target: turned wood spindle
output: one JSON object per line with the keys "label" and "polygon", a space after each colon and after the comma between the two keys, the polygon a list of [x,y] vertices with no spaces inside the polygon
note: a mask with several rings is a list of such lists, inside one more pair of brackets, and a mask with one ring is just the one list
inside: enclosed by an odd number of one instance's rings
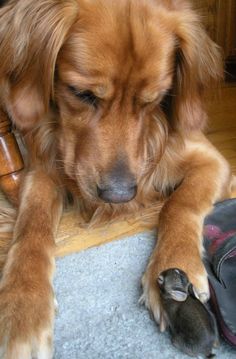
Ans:
{"label": "turned wood spindle", "polygon": [[22,174],[22,170],[24,166],[22,157],[20,151],[19,147],[15,138],[15,136],[11,130],[11,123],[6,114],[0,109],[0,188],[5,194],[13,203],[17,203],[20,180]]}

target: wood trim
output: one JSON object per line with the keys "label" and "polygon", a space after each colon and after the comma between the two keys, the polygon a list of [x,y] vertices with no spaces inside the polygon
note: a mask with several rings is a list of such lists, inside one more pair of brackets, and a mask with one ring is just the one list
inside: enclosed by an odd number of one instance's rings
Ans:
{"label": "wood trim", "polygon": [[223,48],[226,60],[231,57],[236,56],[236,17],[236,4],[235,0],[217,0],[217,13],[216,34],[215,41]]}
{"label": "wood trim", "polygon": [[22,173],[23,167],[24,169],[23,159],[20,151],[14,134],[11,128],[11,123],[9,119],[5,113],[0,108],[0,188],[7,196],[12,202],[16,203],[18,198],[19,184]]}
{"label": "wood trim", "polygon": [[236,0],[192,0],[192,2],[197,11],[201,14],[203,22],[205,26],[207,31],[212,39],[223,49],[224,53],[225,59],[231,61],[235,58],[236,62]]}

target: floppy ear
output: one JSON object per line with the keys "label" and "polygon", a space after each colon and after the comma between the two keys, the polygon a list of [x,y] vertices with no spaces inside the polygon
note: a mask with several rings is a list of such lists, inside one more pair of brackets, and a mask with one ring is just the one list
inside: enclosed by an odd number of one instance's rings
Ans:
{"label": "floppy ear", "polygon": [[172,114],[175,128],[182,131],[201,130],[205,127],[207,117],[204,107],[204,95],[207,88],[212,88],[216,87],[217,83],[223,76],[223,68],[221,54],[218,47],[208,36],[202,26],[197,15],[192,10],[188,9],[186,11],[180,12],[180,16],[178,17],[176,31],[178,48],[177,48],[176,71],[175,87],[173,91],[173,103]]}
{"label": "floppy ear", "polygon": [[3,98],[8,111],[16,124],[22,128],[29,128],[42,117],[47,110],[53,93],[53,85],[56,60],[60,49],[70,28],[75,21],[78,9],[78,0],[27,0],[21,1],[15,0],[11,0],[8,5],[0,10],[0,49],[1,57],[0,82],[4,83],[3,90]]}

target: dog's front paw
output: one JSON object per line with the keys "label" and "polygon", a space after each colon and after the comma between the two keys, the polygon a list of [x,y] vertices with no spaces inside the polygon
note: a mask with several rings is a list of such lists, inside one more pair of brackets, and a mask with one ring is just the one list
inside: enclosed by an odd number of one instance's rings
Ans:
{"label": "dog's front paw", "polygon": [[210,292],[208,278],[207,272],[204,266],[200,257],[199,256],[199,261],[198,265],[194,266],[190,266],[179,268],[184,271],[188,278],[190,283],[193,285],[193,289],[196,296],[202,303],[206,303],[209,300],[210,296]]}
{"label": "dog's front paw", "polygon": [[196,257],[192,256],[191,260],[187,261],[180,261],[177,257],[173,256],[174,260],[173,259],[169,261],[164,257],[164,261],[160,256],[151,259],[142,280],[143,293],[140,300],[151,312],[155,320],[160,326],[161,331],[165,330],[167,323],[165,312],[164,312],[162,307],[158,283],[158,278],[161,273],[171,268],[177,268],[183,271],[187,275],[189,282],[193,285],[193,289],[196,295],[202,302],[206,302],[209,298],[209,286],[208,282],[207,273],[203,264],[200,256]]}
{"label": "dog's front paw", "polygon": [[159,289],[157,285],[156,279],[148,269],[147,269],[146,273],[143,275],[142,280],[142,286],[143,292],[141,297],[140,298],[139,303],[144,304],[151,314],[154,319],[160,326],[161,331],[164,331],[166,328],[166,324],[165,317],[164,313],[162,309],[160,296]]}
{"label": "dog's front paw", "polygon": [[31,287],[29,283],[25,283],[21,287],[13,286],[12,282],[11,287],[5,286],[0,289],[0,358],[3,359],[51,359],[53,356],[53,332],[54,310],[54,301],[52,291],[49,283],[43,286],[38,284],[37,286]]}

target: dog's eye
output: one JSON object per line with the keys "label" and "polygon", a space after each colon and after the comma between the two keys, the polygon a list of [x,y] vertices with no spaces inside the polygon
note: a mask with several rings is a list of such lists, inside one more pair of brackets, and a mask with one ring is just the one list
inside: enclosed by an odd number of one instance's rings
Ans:
{"label": "dog's eye", "polygon": [[77,89],[73,86],[68,86],[69,90],[78,98],[83,102],[87,104],[91,105],[95,107],[97,107],[99,99],[98,98],[93,92],[89,90],[81,91]]}

